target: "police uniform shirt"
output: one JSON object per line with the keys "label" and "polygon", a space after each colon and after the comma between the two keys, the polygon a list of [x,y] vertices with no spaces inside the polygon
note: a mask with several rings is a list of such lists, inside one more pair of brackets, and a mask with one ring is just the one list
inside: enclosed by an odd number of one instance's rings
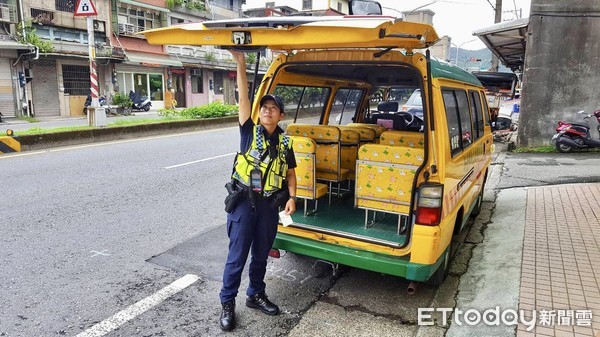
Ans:
{"label": "police uniform shirt", "polygon": [[[252,143],[254,135],[253,134],[255,125],[252,119],[248,117],[248,120],[242,125],[240,125],[240,153],[246,153],[249,149]],[[264,137],[271,145],[276,147],[279,143],[279,135],[285,132],[278,126],[270,137],[264,129],[263,131]],[[288,169],[292,169],[297,166],[294,153],[290,148],[285,157],[286,161],[288,165]]]}

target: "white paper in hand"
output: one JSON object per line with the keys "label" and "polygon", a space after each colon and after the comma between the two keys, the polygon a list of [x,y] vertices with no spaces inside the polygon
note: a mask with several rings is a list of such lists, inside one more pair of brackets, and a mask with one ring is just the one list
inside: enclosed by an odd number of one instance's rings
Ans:
{"label": "white paper in hand", "polygon": [[279,213],[279,217],[281,221],[282,225],[286,227],[293,223],[292,217],[289,215],[284,212],[286,211],[282,211],[280,212]]}

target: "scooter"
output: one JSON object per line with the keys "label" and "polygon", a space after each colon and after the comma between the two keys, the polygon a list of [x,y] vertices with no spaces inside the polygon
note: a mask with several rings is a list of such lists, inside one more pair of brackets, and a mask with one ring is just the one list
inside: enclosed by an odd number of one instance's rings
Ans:
{"label": "scooter", "polygon": [[[562,121],[559,121],[556,130],[557,134],[553,136],[552,140],[555,144],[558,151],[562,153],[567,153],[572,151],[575,149],[586,149],[600,147],[600,140],[596,140],[591,138],[588,119],[594,116],[599,124],[600,122],[600,109],[593,112],[593,115],[589,114],[583,117],[587,124],[570,123]],[[576,112],[579,114],[583,114],[584,110]],[[600,124],[597,128],[600,134]]]}
{"label": "scooter", "polygon": [[129,97],[133,102],[132,106],[132,110],[138,110],[149,111],[152,105],[151,102],[150,98],[146,96],[142,96],[138,93],[130,90]]}
{"label": "scooter", "polygon": [[[106,115],[110,114],[110,109],[107,102],[106,97],[102,95],[98,98],[100,107],[104,107]],[[84,103],[83,111],[84,115],[87,115],[87,108],[92,105],[91,104],[92,100],[91,95],[88,95],[85,102]]]}

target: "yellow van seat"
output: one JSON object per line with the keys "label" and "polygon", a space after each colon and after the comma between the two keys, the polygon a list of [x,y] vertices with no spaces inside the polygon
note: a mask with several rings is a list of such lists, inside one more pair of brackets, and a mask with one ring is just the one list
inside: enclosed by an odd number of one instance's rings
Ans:
{"label": "yellow van seat", "polygon": [[419,132],[399,131],[386,131],[381,134],[380,140],[380,144],[384,145],[399,146],[414,148],[424,148],[424,134]]}
{"label": "yellow van seat", "polygon": [[360,144],[360,134],[356,130],[344,129],[341,132],[341,168],[349,170],[349,174],[348,179],[353,180],[355,179],[355,174],[356,162],[358,155],[358,151]]}
{"label": "yellow van seat", "polygon": [[341,130],[353,130],[359,133],[360,139],[360,143],[362,144],[373,143],[376,141],[376,133],[374,129],[362,125],[366,125],[367,124],[363,124],[361,125],[351,125],[339,126],[337,127]]}
{"label": "yellow van seat", "polygon": [[297,185],[297,197],[304,199],[304,216],[307,216],[307,206],[308,200],[314,200],[315,204],[314,208],[310,213],[316,212],[319,198],[327,194],[328,190],[327,184],[317,183],[316,178],[316,165],[315,161],[317,145],[313,139],[307,137],[295,136],[291,136],[293,143],[293,150],[295,155],[297,166],[295,170]]}
{"label": "yellow van seat", "polygon": [[376,124],[360,123],[349,123],[348,126],[356,126],[367,127],[373,129],[376,133],[375,137],[377,141],[378,140],[383,132],[387,131],[388,129],[381,125]]}
{"label": "yellow van seat", "polygon": [[423,162],[423,149],[393,146],[378,144],[367,144],[360,147],[357,161],[355,195],[355,206],[365,210],[365,226],[368,227],[368,215],[369,210],[385,212],[399,215],[398,224],[398,233],[400,233],[402,215],[407,216],[409,212],[413,181],[416,170]]}
{"label": "yellow van seat", "polygon": [[[332,191],[332,183],[339,183],[348,179],[349,174],[349,170],[341,167],[341,130],[334,126],[301,124],[292,124],[287,127],[286,133],[291,136],[301,136],[310,138],[314,140],[316,144],[316,177],[320,180],[324,180],[329,182],[329,191]],[[329,201],[331,202],[331,192]]]}

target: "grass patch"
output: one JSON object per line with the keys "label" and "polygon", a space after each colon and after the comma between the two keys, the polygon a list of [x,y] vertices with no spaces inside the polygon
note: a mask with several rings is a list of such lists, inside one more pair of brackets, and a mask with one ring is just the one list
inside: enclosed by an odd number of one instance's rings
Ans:
{"label": "grass patch", "polygon": [[518,153],[548,153],[557,152],[555,146],[549,145],[545,146],[531,147],[521,147],[514,150],[513,152]]}
{"label": "grass patch", "polygon": [[165,117],[157,119],[157,118],[138,119],[120,120],[108,124],[107,127],[133,126],[135,125],[150,124],[161,123],[165,122],[176,121],[193,120],[193,118],[176,117],[168,116],[170,117]]}
{"label": "grass patch", "polygon": [[108,124],[106,127],[80,126],[62,127],[56,128],[52,128],[44,129],[39,127],[35,127],[30,129],[18,131],[14,131],[15,136],[37,135],[44,134],[63,132],[76,131],[82,131],[86,130],[106,128],[128,126],[143,125],[148,124],[161,123],[173,121],[186,120],[192,120],[193,118],[178,117],[168,116],[170,117],[156,118],[136,119],[122,120],[118,120]]}
{"label": "grass patch", "polygon": [[30,123],[35,123],[39,122],[39,120],[33,117],[25,116],[19,116],[18,119],[26,121]]}
{"label": "grass patch", "polygon": [[18,131],[14,131],[15,136],[37,135],[61,132],[74,131],[78,131],[89,130],[97,127],[85,126],[74,126],[72,127],[64,127],[48,129],[44,129],[37,127],[25,130]]}

